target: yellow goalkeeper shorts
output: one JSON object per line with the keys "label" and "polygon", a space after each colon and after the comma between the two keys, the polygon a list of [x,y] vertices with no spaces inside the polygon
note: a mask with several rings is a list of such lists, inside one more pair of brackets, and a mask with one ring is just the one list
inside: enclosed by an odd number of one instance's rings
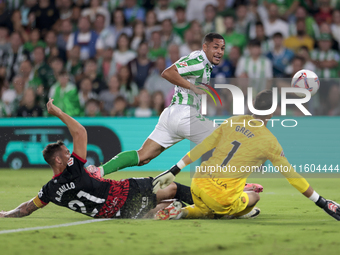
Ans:
{"label": "yellow goalkeeper shorts", "polygon": [[240,212],[244,210],[247,206],[249,202],[249,198],[246,192],[242,192],[240,197],[235,200],[232,204],[226,205],[221,204],[212,197],[208,195],[192,181],[191,187],[191,191],[194,203],[196,207],[200,209],[200,210],[205,216],[210,218],[214,215],[232,215]]}

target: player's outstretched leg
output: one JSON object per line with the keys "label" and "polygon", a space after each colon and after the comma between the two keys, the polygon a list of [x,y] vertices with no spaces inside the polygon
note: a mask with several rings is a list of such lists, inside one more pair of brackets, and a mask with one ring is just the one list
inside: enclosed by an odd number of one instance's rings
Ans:
{"label": "player's outstretched leg", "polygon": [[233,214],[231,218],[242,219],[256,218],[260,213],[260,209],[257,207],[255,207],[255,206],[260,199],[260,198],[259,194],[253,191],[245,191],[247,194],[249,198],[249,201],[247,207],[242,211],[238,213],[234,214]]}
{"label": "player's outstretched leg", "polygon": [[138,151],[139,161],[138,165],[141,166],[147,164],[153,159],[163,152],[166,149],[156,142],[148,138],[145,141],[142,146]]}

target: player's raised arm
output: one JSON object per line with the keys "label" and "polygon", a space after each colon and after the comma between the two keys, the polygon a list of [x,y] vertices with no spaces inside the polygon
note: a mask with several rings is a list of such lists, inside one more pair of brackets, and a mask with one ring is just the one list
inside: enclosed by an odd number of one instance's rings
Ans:
{"label": "player's raised arm", "polygon": [[214,131],[214,132],[204,139],[201,143],[197,145],[189,152],[175,165],[171,169],[164,172],[156,177],[153,182],[153,192],[156,194],[159,189],[164,189],[174,181],[176,175],[186,166],[190,164],[198,159],[205,153],[216,147],[219,141],[223,131],[223,125],[222,125]]}
{"label": "player's raised arm", "polygon": [[16,208],[12,210],[7,212],[5,211],[0,211],[0,218],[9,217],[15,218],[27,216],[38,209],[40,208],[38,207],[37,207],[33,201],[35,199],[32,199],[28,201],[23,203]]}
{"label": "player's raised arm", "polygon": [[77,121],[64,112],[59,108],[53,104],[53,99],[50,98],[47,104],[47,107],[48,113],[57,117],[66,124],[72,136],[74,145],[73,152],[83,159],[86,159],[87,151],[87,133],[85,128]]}

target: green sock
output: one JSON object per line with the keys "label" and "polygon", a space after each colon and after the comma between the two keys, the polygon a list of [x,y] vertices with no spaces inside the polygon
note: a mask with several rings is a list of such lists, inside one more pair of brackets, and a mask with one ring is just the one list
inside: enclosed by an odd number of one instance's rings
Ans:
{"label": "green sock", "polygon": [[128,151],[122,152],[118,154],[109,161],[100,167],[103,171],[104,175],[106,175],[124,168],[138,165],[139,161],[138,153],[134,150],[135,151]]}

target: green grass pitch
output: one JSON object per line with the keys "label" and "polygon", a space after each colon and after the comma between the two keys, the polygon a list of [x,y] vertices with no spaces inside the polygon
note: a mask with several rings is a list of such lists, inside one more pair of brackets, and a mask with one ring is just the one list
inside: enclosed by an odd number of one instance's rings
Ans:
{"label": "green grass pitch", "polygon": [[[249,179],[249,182],[256,182],[264,185],[264,191],[261,195],[261,200],[258,205],[262,210],[261,214],[257,219],[249,220],[190,220],[168,221],[140,220],[113,220],[74,226],[5,234],[0,234],[0,254],[8,255],[17,254],[61,254],[65,255],[70,254],[94,255],[101,254],[156,254],[193,254],[197,255],[204,254],[276,254],[292,255],[299,254],[339,254],[340,240],[340,224],[304,197],[283,178]],[[52,176],[52,170],[26,170],[17,171],[7,170],[0,170],[0,210],[7,210],[12,209],[35,196],[42,185],[46,183]],[[4,230],[53,225],[87,220],[91,218],[54,205],[51,204],[25,218],[15,219],[8,218],[0,219],[0,231]],[[307,180],[324,197],[340,202],[340,194],[339,179],[335,178],[331,179],[315,178]],[[118,179],[131,177],[156,176],[157,172],[140,172],[122,171],[108,176],[110,178]],[[176,180],[184,184],[190,185],[189,173],[180,173]]]}

